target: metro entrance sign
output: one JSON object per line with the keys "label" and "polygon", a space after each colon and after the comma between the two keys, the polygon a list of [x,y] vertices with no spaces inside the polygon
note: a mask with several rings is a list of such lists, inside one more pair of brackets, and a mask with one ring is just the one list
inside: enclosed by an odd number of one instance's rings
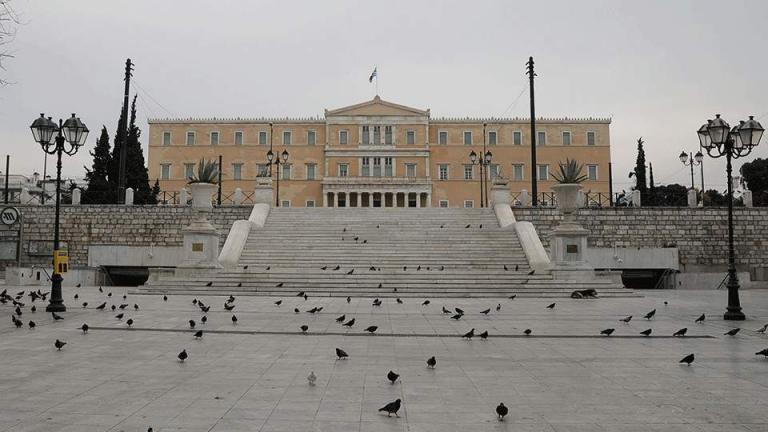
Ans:
{"label": "metro entrance sign", "polygon": [[20,214],[18,210],[14,207],[4,207],[0,212],[0,222],[7,226],[12,226],[16,224],[19,220],[19,216]]}

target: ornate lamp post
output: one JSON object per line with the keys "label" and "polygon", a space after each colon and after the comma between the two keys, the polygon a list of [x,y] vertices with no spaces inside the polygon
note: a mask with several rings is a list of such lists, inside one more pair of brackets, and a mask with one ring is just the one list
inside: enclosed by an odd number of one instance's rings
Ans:
{"label": "ornate lamp post", "polygon": [[[75,154],[81,146],[85,143],[89,130],[74,113],[64,123],[60,118],[58,126],[50,118],[46,118],[42,112],[40,117],[34,120],[30,127],[35,141],[39,143],[46,154],[57,155],[57,161],[54,234],[54,266],[53,270],[50,302],[46,309],[47,312],[62,312],[66,311],[62,296],[61,285],[63,279],[56,264],[56,259],[59,255],[60,239],[59,231],[60,213],[60,200],[62,157],[62,152],[71,156]],[[55,142],[50,142],[53,137]]]}
{"label": "ornate lamp post", "polygon": [[758,145],[765,129],[751,115],[748,121],[740,121],[739,125],[732,128],[717,114],[715,120],[710,120],[699,128],[698,133],[701,148],[705,150],[710,157],[717,158],[726,156],[727,189],[728,197],[728,239],[729,245],[728,254],[728,303],[727,310],[724,316],[724,320],[744,320],[745,316],[741,309],[738,292],[739,285],[735,267],[735,257],[733,237],[733,211],[732,160],[746,156]]}
{"label": "ornate lamp post", "polygon": [[486,131],[487,123],[483,123],[483,151],[478,155],[474,150],[469,153],[469,158],[472,165],[478,164],[480,169],[480,187],[481,191],[480,196],[480,207],[488,207],[488,201],[487,180],[484,175],[487,171],[492,159],[492,153],[486,150]]}
{"label": "ornate lamp post", "polygon": [[680,160],[684,166],[690,166],[691,174],[692,189],[696,188],[695,187],[694,178],[694,166],[702,165],[702,174],[701,178],[702,182],[702,205],[704,200],[703,177],[703,155],[699,150],[695,155],[691,152],[689,158],[689,153],[683,152],[678,156]]}
{"label": "ornate lamp post", "polygon": [[[277,173],[276,178],[276,189],[275,206],[280,208],[279,193],[280,169],[280,164],[285,165],[289,157],[289,153],[285,149],[280,155],[281,157],[275,158],[271,149],[267,153],[267,160],[271,168],[272,164],[276,165],[276,169]],[[282,162],[280,161],[282,157]]]}

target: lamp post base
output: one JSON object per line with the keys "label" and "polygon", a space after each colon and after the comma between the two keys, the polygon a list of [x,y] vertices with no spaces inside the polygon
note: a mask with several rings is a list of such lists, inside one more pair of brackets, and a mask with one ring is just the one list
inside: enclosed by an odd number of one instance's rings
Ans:
{"label": "lamp post base", "polygon": [[65,312],[66,308],[64,304],[62,296],[61,285],[63,278],[59,273],[54,273],[51,278],[52,283],[51,286],[50,301],[46,308],[46,312]]}
{"label": "lamp post base", "polygon": [[724,315],[724,320],[742,321],[745,320],[745,315],[741,310],[741,308],[733,308],[735,309],[728,308],[727,312]]}

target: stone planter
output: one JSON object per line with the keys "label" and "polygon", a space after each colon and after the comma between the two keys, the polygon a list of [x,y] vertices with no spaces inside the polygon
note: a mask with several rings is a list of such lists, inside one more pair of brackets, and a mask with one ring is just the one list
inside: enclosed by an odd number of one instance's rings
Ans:
{"label": "stone planter", "polygon": [[212,211],[212,196],[217,185],[210,183],[190,183],[189,186],[191,190],[192,198],[192,208],[199,211],[208,212]]}
{"label": "stone planter", "polygon": [[557,184],[552,186],[551,189],[555,192],[557,200],[557,209],[561,211],[565,215],[570,215],[578,209],[578,196],[579,192],[583,187],[579,184],[573,183],[575,184]]}

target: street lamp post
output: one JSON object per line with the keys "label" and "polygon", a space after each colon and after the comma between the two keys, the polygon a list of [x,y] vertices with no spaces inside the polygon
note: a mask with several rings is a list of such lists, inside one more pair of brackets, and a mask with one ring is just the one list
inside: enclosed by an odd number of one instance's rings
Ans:
{"label": "street lamp post", "polygon": [[726,286],[728,290],[728,303],[727,310],[724,315],[724,320],[744,320],[745,316],[741,309],[738,291],[739,285],[735,267],[735,257],[733,235],[733,209],[732,160],[746,156],[758,145],[765,129],[751,115],[747,121],[740,121],[740,125],[732,127],[717,114],[715,120],[709,120],[697,130],[701,148],[705,150],[710,157],[717,158],[726,156],[727,189],[728,197],[728,281]]}
{"label": "street lamp post", "polygon": [[[40,117],[34,120],[30,127],[35,141],[39,143],[45,153],[57,156],[57,169],[56,186],[53,257],[54,255],[54,263],[51,281],[51,293],[50,301],[46,309],[47,312],[62,312],[67,311],[62,298],[61,284],[63,279],[56,264],[60,245],[60,200],[62,157],[62,152],[71,156],[75,154],[81,146],[85,143],[89,130],[74,113],[64,123],[60,118],[58,127],[49,117],[47,118],[41,113]],[[50,142],[53,137],[55,142]],[[56,133],[55,138],[52,136]]]}
{"label": "street lamp post", "polygon": [[480,207],[488,207],[488,193],[486,185],[487,181],[485,174],[487,171],[492,159],[492,153],[486,149],[487,144],[486,141],[486,131],[487,123],[483,123],[483,151],[478,155],[474,150],[470,152],[469,157],[472,165],[478,164],[480,173]]}
{"label": "street lamp post", "polygon": [[280,155],[280,157],[275,158],[271,149],[267,153],[267,160],[270,166],[270,170],[272,164],[276,165],[276,187],[275,206],[280,208],[279,193],[280,169],[280,164],[285,165],[289,157],[289,153],[285,149]]}
{"label": "street lamp post", "polygon": [[699,150],[694,156],[692,152],[689,153],[683,152],[678,156],[680,160],[684,166],[690,166],[692,187],[691,186],[691,190],[695,188],[694,174],[694,166],[702,165],[702,206],[704,201],[703,178],[703,155]]}

